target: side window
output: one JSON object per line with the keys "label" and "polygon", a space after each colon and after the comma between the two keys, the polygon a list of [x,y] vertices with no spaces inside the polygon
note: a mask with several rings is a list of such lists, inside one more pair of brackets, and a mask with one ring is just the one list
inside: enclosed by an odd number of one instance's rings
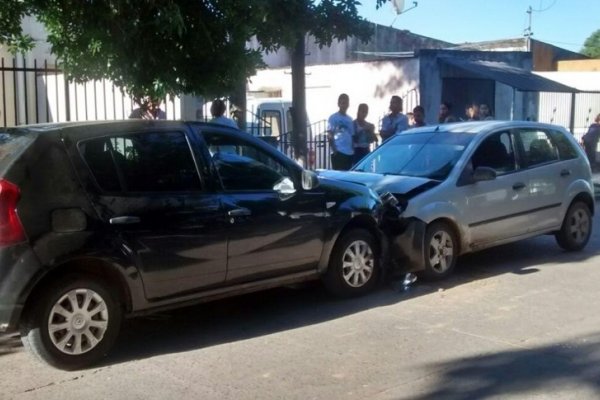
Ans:
{"label": "side window", "polygon": [[558,149],[551,139],[548,133],[544,131],[532,129],[533,130],[523,129],[519,133],[524,153],[524,159],[525,165],[529,167],[543,164],[559,160],[559,153]]}
{"label": "side window", "polygon": [[288,169],[280,162],[266,152],[242,139],[217,133],[203,133],[204,138],[222,183],[225,190],[236,191],[273,190],[274,185],[286,177],[291,177]]}
{"label": "side window", "polygon": [[556,143],[560,159],[563,160],[574,159],[578,157],[577,150],[573,146],[572,142],[567,138],[563,132],[557,131],[551,131],[550,133],[554,143]]}
{"label": "side window", "polygon": [[106,137],[85,141],[79,145],[80,152],[87,163],[100,187],[105,191],[144,192],[189,191],[201,190],[201,182],[185,135],[181,132],[157,132],[155,133],[130,134]]}
{"label": "side window", "polygon": [[266,123],[266,126],[270,127],[271,131],[270,136],[280,136],[281,132],[281,113],[278,111],[268,110],[263,111],[261,116]]}
{"label": "side window", "polygon": [[473,169],[484,166],[494,169],[498,175],[502,174],[512,172],[516,169],[513,139],[509,131],[495,133],[488,137],[479,145],[472,158]]}

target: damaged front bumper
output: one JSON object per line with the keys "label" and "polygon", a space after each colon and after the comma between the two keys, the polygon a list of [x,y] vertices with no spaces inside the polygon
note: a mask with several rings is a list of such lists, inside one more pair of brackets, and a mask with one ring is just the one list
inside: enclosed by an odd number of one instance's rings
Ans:
{"label": "damaged front bumper", "polygon": [[413,217],[406,218],[402,215],[405,205],[400,205],[395,196],[390,193],[384,193],[380,197],[384,206],[383,218],[381,219],[380,228],[384,233],[388,242],[387,258],[392,264],[392,268],[395,273],[400,273],[417,272],[425,269],[425,244],[426,224],[425,222]]}

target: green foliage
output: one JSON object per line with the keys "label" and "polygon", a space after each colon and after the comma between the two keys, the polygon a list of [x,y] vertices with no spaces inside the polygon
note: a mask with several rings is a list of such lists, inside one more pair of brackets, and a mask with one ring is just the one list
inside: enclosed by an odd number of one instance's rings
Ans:
{"label": "green foliage", "polygon": [[[328,45],[335,39],[343,39],[353,35],[367,40],[371,33],[369,24],[358,15],[356,7],[359,3],[354,0],[211,0],[4,0],[0,12],[0,40],[12,53],[31,49],[33,40],[21,32],[21,18],[31,14],[44,24],[49,34],[48,39],[63,69],[72,80],[108,79],[113,81],[136,99],[158,99],[184,93],[214,96],[231,92],[235,86],[250,76],[261,63],[260,51],[247,49],[246,42],[255,34],[264,50],[273,50],[281,46],[292,47],[306,32],[314,35],[320,46]],[[380,6],[388,0],[377,0],[376,7]]]}
{"label": "green foliage", "polygon": [[21,29],[21,23],[22,17],[29,14],[29,7],[28,3],[18,0],[3,0],[3,4],[0,8],[0,44],[4,44],[11,53],[15,53],[18,51],[25,51],[33,48],[34,42],[32,38],[26,35],[24,35]]}
{"label": "green foliage", "polygon": [[589,57],[594,58],[600,58],[600,29],[598,29],[589,36],[584,43],[581,53]]}

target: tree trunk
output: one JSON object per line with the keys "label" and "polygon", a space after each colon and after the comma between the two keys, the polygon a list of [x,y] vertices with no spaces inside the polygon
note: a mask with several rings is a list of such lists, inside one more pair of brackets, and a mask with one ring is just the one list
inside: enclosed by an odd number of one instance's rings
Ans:
{"label": "tree trunk", "polygon": [[244,78],[237,84],[235,90],[230,96],[230,101],[235,108],[236,112],[234,118],[240,129],[246,131],[246,110],[247,106],[246,91],[246,79]]}
{"label": "tree trunk", "polygon": [[292,111],[292,143],[294,151],[294,157],[301,165],[306,166],[307,156],[307,140],[306,136],[307,128],[306,102],[305,83],[305,35],[301,34],[298,38],[291,57],[292,83],[292,102],[293,106]]}

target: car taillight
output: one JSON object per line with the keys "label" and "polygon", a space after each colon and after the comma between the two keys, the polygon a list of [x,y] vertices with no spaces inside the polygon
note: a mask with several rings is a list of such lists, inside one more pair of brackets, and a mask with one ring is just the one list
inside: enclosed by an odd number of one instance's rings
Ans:
{"label": "car taillight", "polygon": [[5,246],[21,242],[25,240],[25,234],[16,210],[17,204],[20,198],[20,192],[19,187],[8,181],[0,178],[0,246]]}

